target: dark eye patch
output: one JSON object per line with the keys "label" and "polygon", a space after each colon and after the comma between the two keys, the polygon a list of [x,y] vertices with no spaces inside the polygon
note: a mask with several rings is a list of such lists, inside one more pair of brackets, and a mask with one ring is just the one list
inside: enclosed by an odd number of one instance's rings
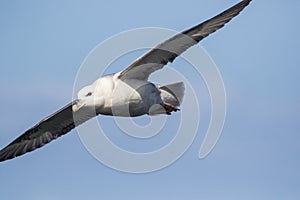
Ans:
{"label": "dark eye patch", "polygon": [[91,96],[92,94],[92,92],[90,92],[85,95],[87,98],[87,96]]}

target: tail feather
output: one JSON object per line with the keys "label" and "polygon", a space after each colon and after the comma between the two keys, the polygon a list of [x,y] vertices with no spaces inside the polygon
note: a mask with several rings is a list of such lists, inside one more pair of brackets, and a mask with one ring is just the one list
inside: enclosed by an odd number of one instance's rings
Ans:
{"label": "tail feather", "polygon": [[182,103],[184,94],[185,87],[183,82],[179,82],[167,85],[166,85],[159,87],[159,88],[161,92],[161,97],[164,103],[169,104],[176,107],[181,105],[180,104]]}
{"label": "tail feather", "polygon": [[185,90],[183,82],[177,82],[179,83],[175,83],[158,87],[160,91],[160,96],[163,102],[160,104],[156,104],[152,106],[149,110],[148,114],[151,115],[166,114],[170,116],[171,112],[175,112],[179,110],[178,105],[179,107],[182,102],[184,94],[184,90]]}

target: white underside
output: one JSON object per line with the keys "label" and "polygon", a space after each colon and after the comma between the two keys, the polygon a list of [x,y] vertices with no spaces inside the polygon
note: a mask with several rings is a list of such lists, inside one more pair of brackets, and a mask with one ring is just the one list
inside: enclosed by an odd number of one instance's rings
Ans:
{"label": "white underside", "polygon": [[[138,116],[146,114],[154,115],[166,113],[163,106],[164,103],[176,107],[180,106],[184,93],[184,88],[183,83],[177,83],[159,87],[148,81],[133,79],[127,79],[124,81],[115,77],[117,75],[109,75],[100,78],[92,84],[79,91],[78,96],[79,103],[73,107],[74,112],[82,107],[94,107],[98,114],[121,116]],[[93,94],[88,96],[89,93]]]}

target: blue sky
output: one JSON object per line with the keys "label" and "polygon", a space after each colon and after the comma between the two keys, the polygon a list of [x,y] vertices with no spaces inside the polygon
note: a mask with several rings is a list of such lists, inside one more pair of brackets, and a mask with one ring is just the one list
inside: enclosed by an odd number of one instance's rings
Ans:
{"label": "blue sky", "polygon": [[[65,199],[182,199],[299,199],[300,138],[299,134],[300,102],[299,66],[300,30],[298,25],[300,2],[296,1],[254,1],[246,10],[221,30],[205,39],[201,44],[208,52],[218,66],[223,78],[227,93],[227,118],[221,138],[209,156],[201,161],[196,157],[204,135],[199,134],[190,148],[177,162],[162,170],[151,173],[138,175],[122,173],[111,169],[99,163],[85,149],[75,131],[30,154],[0,164],[0,184],[1,198],[30,200]],[[215,15],[239,1],[215,1],[208,0],[179,2],[154,0],[146,2],[136,1],[124,2],[110,1],[104,2],[97,1],[0,1],[0,24],[1,28],[0,47],[0,80],[1,96],[0,147],[4,146],[44,117],[71,101],[73,86],[77,72],[84,59],[95,46],[109,37],[122,31],[143,27],[162,27],[180,31]],[[191,80],[194,84],[199,80]]]}

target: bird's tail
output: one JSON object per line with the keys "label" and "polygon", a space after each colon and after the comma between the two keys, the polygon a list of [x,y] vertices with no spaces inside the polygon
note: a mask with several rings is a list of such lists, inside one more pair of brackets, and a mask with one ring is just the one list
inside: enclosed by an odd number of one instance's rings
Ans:
{"label": "bird's tail", "polygon": [[149,111],[149,115],[166,114],[171,114],[171,112],[175,111],[175,112],[179,110],[178,106],[179,107],[183,100],[184,92],[185,88],[183,82],[179,82],[171,84],[162,86],[161,85],[158,89],[160,90],[160,95],[163,102],[161,105],[155,105],[151,107]]}
{"label": "bird's tail", "polygon": [[178,82],[176,83],[175,83],[159,87],[161,93],[160,95],[164,103],[176,107],[180,106],[181,102],[182,104],[185,89],[184,84],[183,82]]}

